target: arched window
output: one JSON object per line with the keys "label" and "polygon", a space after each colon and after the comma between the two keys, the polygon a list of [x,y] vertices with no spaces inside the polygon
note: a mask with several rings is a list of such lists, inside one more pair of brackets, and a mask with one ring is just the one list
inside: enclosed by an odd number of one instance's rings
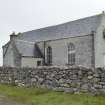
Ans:
{"label": "arched window", "polygon": [[52,48],[49,46],[47,49],[47,64],[50,65],[52,64]]}
{"label": "arched window", "polygon": [[75,65],[75,47],[73,43],[69,43],[68,48],[68,64],[71,65]]}

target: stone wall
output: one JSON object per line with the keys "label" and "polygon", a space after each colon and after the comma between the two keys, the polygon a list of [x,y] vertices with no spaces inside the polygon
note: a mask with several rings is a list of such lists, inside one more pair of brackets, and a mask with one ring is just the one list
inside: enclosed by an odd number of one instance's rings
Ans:
{"label": "stone wall", "polygon": [[0,68],[0,83],[7,84],[11,84],[20,86],[24,86],[29,87],[31,86],[48,88],[53,90],[60,91],[68,92],[73,93],[78,93],[83,92],[97,94],[104,93],[105,91],[105,70],[100,68],[93,70],[95,69],[91,69],[82,67],[49,67],[33,68],[13,68],[7,67],[9,68],[1,67]]}

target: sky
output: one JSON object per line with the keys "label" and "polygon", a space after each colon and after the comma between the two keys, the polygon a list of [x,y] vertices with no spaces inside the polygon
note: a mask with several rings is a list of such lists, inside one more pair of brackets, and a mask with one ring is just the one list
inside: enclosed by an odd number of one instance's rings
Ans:
{"label": "sky", "polygon": [[90,16],[102,13],[102,11],[105,11],[105,0],[0,0],[0,65],[2,65],[2,46],[8,42],[9,40],[9,36],[14,30],[17,34],[19,32],[23,32],[40,28],[50,26],[59,24],[67,22],[81,18]]}

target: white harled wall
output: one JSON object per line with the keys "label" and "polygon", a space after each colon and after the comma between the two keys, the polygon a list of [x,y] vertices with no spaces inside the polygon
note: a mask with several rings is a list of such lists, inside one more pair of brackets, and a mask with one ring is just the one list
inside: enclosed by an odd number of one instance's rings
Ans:
{"label": "white harled wall", "polygon": [[37,67],[37,61],[41,61],[42,63],[42,59],[41,58],[37,58],[27,57],[22,57],[21,62],[21,67],[33,67],[31,68]]}
{"label": "white harled wall", "polygon": [[[52,40],[46,41],[45,48],[45,60],[47,60],[47,47],[50,46],[52,47],[52,65],[64,65],[68,64],[68,45],[69,43],[73,43],[75,45],[75,49],[76,53],[75,52],[76,58],[76,63],[74,64],[79,65],[81,65],[87,67],[91,67],[92,65],[92,35],[85,35],[87,36],[76,37],[61,39],[56,40]],[[41,41],[39,45],[42,45],[40,44],[44,42],[42,42]]]}
{"label": "white harled wall", "polygon": [[104,61],[105,63],[104,59],[105,55],[105,38],[103,36],[103,31],[105,28],[105,14],[102,14],[102,20],[101,18],[100,23],[95,35],[95,45],[94,43],[95,47],[95,67],[101,67],[105,66]]}
{"label": "white harled wall", "polygon": [[3,58],[3,66],[14,67],[15,67],[14,62],[14,56],[12,44],[11,45],[10,43],[7,51],[4,57]]}

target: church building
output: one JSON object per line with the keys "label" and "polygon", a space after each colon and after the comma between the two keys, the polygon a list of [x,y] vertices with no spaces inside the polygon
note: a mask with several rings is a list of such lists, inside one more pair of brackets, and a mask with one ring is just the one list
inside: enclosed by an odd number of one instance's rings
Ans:
{"label": "church building", "polygon": [[17,34],[17,35],[14,33],[10,35],[10,41],[6,44],[3,47],[3,66],[16,67],[28,67],[47,66],[61,66],[65,65],[76,66],[80,65],[86,67],[104,67],[105,65],[105,14],[103,13],[97,15],[80,19],[62,24],[34,30]]}

